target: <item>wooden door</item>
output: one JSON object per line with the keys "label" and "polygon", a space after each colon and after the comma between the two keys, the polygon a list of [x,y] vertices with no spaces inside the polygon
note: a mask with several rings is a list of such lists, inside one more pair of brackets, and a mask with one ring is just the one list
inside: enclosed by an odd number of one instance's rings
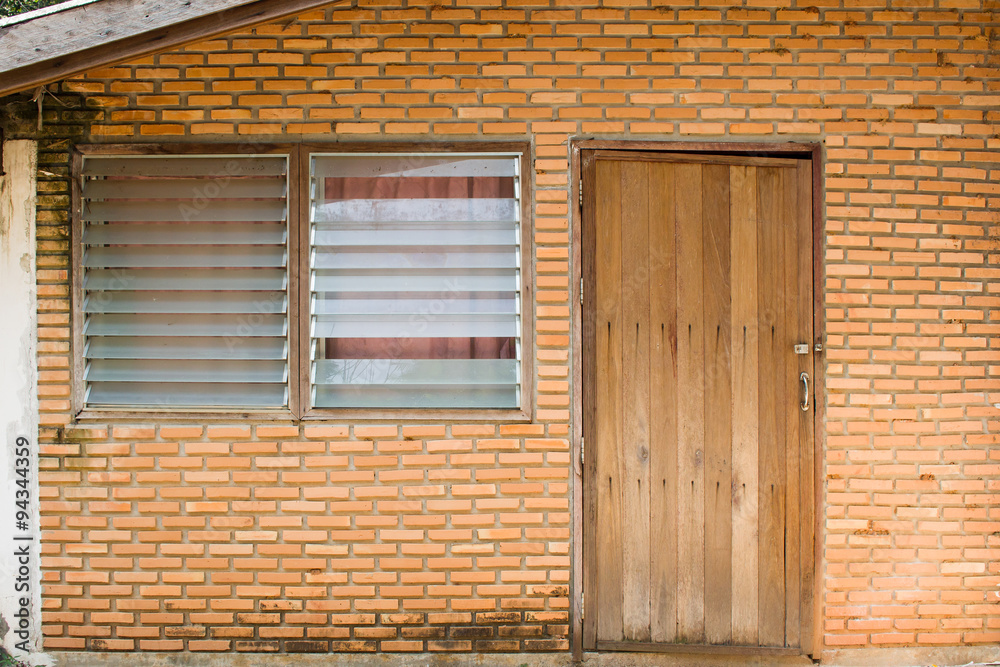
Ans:
{"label": "wooden door", "polygon": [[603,151],[584,152],[584,374],[585,500],[584,643],[591,650],[732,650],[739,646],[793,654],[810,645],[814,570],[813,419],[812,396],[803,410],[804,382],[812,393],[813,362],[812,177],[808,160]]}

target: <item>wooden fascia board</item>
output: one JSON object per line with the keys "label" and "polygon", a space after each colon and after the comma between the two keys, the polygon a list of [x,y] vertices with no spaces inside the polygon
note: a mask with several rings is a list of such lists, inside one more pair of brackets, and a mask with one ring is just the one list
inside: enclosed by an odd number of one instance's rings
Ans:
{"label": "wooden fascia board", "polygon": [[34,88],[71,77],[96,68],[127,61],[256,25],[275,21],[317,8],[340,3],[333,0],[259,0],[251,3],[142,33],[8,71],[0,79],[0,97]]}

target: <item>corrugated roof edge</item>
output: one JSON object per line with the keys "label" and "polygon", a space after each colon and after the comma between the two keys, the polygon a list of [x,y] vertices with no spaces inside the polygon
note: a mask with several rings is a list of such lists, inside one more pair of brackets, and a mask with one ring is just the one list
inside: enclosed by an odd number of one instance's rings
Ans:
{"label": "corrugated roof edge", "polygon": [[101,1],[102,0],[69,0],[58,4],[34,10],[24,13],[0,19],[0,28],[21,23],[67,10]]}

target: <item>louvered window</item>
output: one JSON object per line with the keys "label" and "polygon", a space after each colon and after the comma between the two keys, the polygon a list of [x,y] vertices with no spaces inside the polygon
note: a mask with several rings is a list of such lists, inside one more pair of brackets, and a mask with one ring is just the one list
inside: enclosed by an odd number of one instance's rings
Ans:
{"label": "louvered window", "polygon": [[289,405],[287,156],[89,156],[83,158],[81,176],[82,251],[83,383],[87,408],[281,408]]}
{"label": "louvered window", "polygon": [[514,408],[519,406],[521,349],[520,155],[514,154],[314,154],[310,162],[310,362],[311,406],[318,408]]}

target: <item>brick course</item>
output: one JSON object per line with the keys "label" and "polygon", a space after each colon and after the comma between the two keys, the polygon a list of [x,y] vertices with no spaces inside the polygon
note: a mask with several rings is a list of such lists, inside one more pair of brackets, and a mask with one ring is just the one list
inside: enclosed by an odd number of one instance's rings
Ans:
{"label": "brick course", "polygon": [[[56,93],[69,107],[45,100],[47,131],[39,149],[38,279],[45,646],[50,649],[113,651],[529,651],[568,650],[570,558],[570,277],[569,140],[578,137],[719,141],[803,141],[823,144],[825,174],[826,429],[823,499],[822,629],[826,647],[978,645],[1000,642],[1000,63],[998,5],[988,0],[838,0],[652,5],[646,0],[591,2],[525,0],[384,4],[376,0],[354,8],[342,3],[287,21],[95,71],[61,84]],[[69,411],[68,151],[73,143],[191,141],[521,140],[533,139],[537,409],[532,424],[161,423],[75,424]]]}

